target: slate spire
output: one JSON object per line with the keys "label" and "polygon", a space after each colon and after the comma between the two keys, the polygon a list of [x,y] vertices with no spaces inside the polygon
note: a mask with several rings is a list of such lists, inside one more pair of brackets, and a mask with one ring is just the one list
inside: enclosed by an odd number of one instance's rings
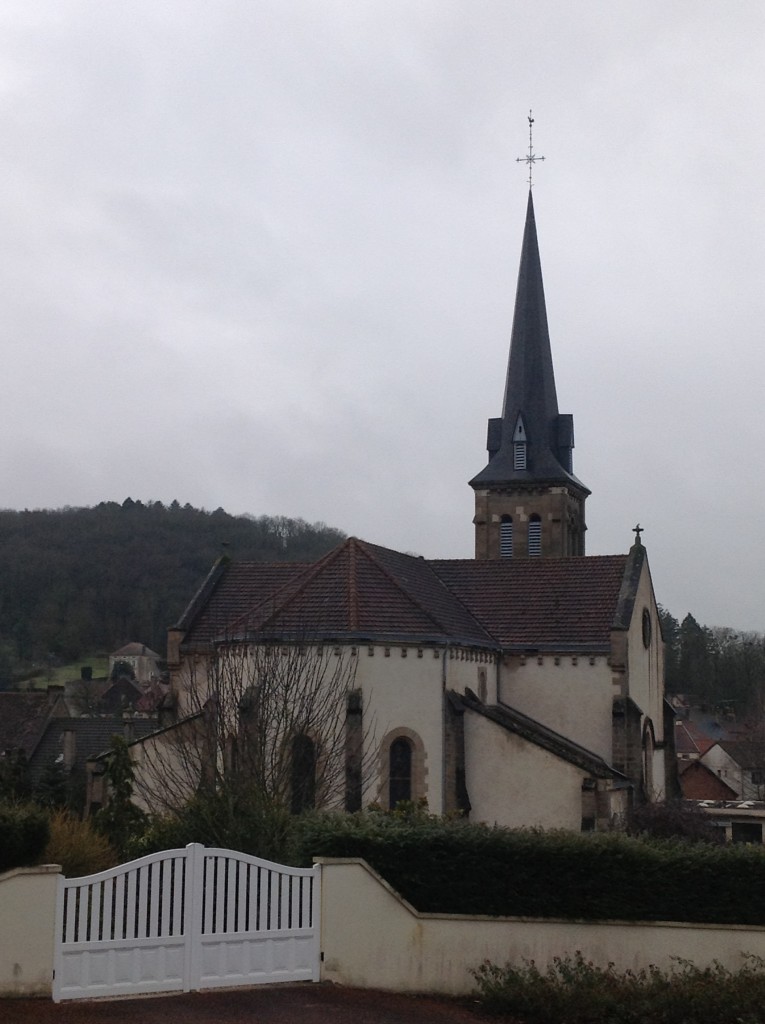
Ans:
{"label": "slate spire", "polygon": [[471,482],[472,486],[518,481],[570,482],[587,491],[572,473],[573,416],[559,414],[532,195],[529,190],[527,210],[516,293],[514,316],[504,396],[502,417],[489,420],[487,448],[491,459],[488,464]]}
{"label": "slate spire", "polygon": [[533,202],[529,192],[516,293],[510,349],[505,384],[502,417],[489,419],[487,445],[490,461],[469,483],[476,493],[476,558],[564,555],[584,554],[584,501],[590,492],[573,474],[572,453],[574,445],[573,416],[559,414]]}

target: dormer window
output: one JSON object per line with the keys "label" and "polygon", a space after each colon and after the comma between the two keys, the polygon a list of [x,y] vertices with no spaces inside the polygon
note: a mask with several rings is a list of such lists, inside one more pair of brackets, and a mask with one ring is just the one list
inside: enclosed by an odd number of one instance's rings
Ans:
{"label": "dormer window", "polygon": [[527,439],[524,424],[521,416],[518,416],[513,436],[514,466],[514,470],[527,470]]}
{"label": "dormer window", "polygon": [[541,519],[539,515],[535,514],[530,517],[528,527],[528,556],[541,556]]}
{"label": "dormer window", "polygon": [[511,558],[513,555],[513,522],[510,516],[506,515],[501,517],[500,526],[500,557],[505,558]]}

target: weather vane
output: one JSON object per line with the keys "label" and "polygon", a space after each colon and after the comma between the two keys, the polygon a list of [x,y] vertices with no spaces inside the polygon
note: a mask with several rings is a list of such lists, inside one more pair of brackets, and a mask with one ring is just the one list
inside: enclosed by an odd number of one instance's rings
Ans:
{"label": "weather vane", "polygon": [[533,151],[533,141],[532,137],[534,120],[532,116],[532,112],[530,109],[528,118],[529,126],[529,150],[527,156],[517,158],[516,162],[523,162],[527,164],[529,169],[529,174],[528,181],[530,190],[533,186],[532,179],[533,166],[538,160],[545,161],[545,156],[536,156]]}

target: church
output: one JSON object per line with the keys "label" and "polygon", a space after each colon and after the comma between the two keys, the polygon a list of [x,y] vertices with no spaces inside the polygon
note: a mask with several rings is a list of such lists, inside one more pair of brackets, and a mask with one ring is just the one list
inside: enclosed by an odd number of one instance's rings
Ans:
{"label": "church", "polygon": [[[210,765],[242,765],[245,749],[269,742],[288,760],[279,784],[282,800],[294,809],[317,805],[352,810],[373,804],[392,809],[403,800],[423,804],[432,814],[461,813],[471,820],[501,825],[588,830],[610,828],[635,802],[664,800],[672,774],[672,712],[664,701],[663,641],[647,558],[638,527],[630,552],[605,557],[585,555],[587,487],[573,473],[573,416],[558,411],[533,202],[529,192],[501,417],[489,419],[486,463],[469,483],[475,494],[474,559],[424,559],[350,537],[314,564],[261,564],[219,560],[169,635],[168,654],[176,721],[133,747],[138,777],[162,762],[166,795],[169,764],[189,759],[170,752],[173,742],[214,718],[216,743],[201,742],[192,776],[177,793],[192,793]],[[237,679],[236,700],[225,707],[222,679]],[[284,679],[281,708],[267,702],[276,679]]]}

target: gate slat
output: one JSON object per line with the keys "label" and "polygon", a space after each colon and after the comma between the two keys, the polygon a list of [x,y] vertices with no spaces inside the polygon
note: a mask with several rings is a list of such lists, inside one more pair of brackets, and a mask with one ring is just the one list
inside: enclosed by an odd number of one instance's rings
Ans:
{"label": "gate slat", "polygon": [[89,889],[88,885],[78,886],[79,906],[76,941],[87,941],[88,903]]}
{"label": "gate slat", "polygon": [[109,940],[113,938],[112,931],[113,898],[114,881],[113,878],[107,878],[103,884],[103,911],[101,929],[101,938],[104,940]]}
{"label": "gate slat", "polygon": [[146,923],[147,919],[148,887],[148,866],[144,866],[138,869],[138,898],[137,909],[138,909],[136,937],[143,938],[147,936]]}
{"label": "gate slat", "polygon": [[102,883],[96,882],[90,886],[90,910],[88,926],[88,940],[93,941],[98,940],[100,900],[101,896]]}
{"label": "gate slat", "polygon": [[270,873],[267,869],[259,866],[257,869],[257,919],[254,930],[263,931],[270,929],[269,912],[269,895]]}
{"label": "gate slat", "polygon": [[121,874],[116,878],[115,883],[114,910],[114,939],[120,939],[124,937],[125,917],[125,875]]}
{"label": "gate slat", "polygon": [[279,923],[278,925],[279,929],[286,929],[290,927],[289,920],[290,898],[290,876],[280,872],[278,873],[279,883],[280,899],[279,904],[280,908]]}
{"label": "gate slat", "polygon": [[185,873],[187,869],[187,859],[183,857],[181,858],[176,858],[173,876],[173,905],[171,909],[171,914],[173,921],[173,935],[182,935],[184,928],[184,885]]}
{"label": "gate slat", "polygon": [[226,867],[227,867],[226,860],[222,857],[216,857],[216,881],[215,904],[214,931],[216,935],[225,931],[224,920],[227,874]]}
{"label": "gate slat", "polygon": [[313,878],[304,878],[301,878],[301,902],[302,902],[300,923],[303,928],[312,927],[312,898]]}
{"label": "gate slat", "polygon": [[161,911],[159,925],[159,935],[166,936],[172,934],[171,915],[173,892],[173,871],[175,862],[173,858],[162,862],[161,891]]}
{"label": "gate slat", "polygon": [[236,918],[237,896],[237,887],[239,862],[232,859],[228,861],[227,868],[227,897],[225,927],[225,931],[231,933],[238,931],[238,927]]}
{"label": "gate slat", "polygon": [[155,938],[159,935],[158,927],[160,908],[160,892],[159,885],[160,863],[155,863],[147,866],[148,883],[147,906],[147,928],[146,935],[150,938]]}
{"label": "gate slat", "polygon": [[125,903],[125,907],[124,938],[129,939],[137,937],[136,934],[136,870],[132,870],[127,873],[127,891]]}

